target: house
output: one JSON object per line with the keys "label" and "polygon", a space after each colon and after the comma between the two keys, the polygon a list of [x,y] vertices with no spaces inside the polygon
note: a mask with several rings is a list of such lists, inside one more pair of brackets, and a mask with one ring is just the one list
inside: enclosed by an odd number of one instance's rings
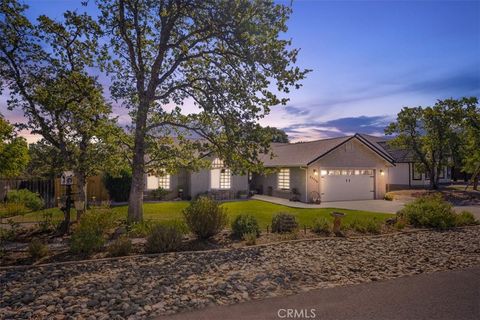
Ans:
{"label": "house", "polygon": [[[166,174],[160,177],[147,175],[145,190],[147,196],[160,187],[168,192],[163,199],[192,198],[202,194],[209,194],[220,200],[236,198],[251,191],[262,194],[305,202],[362,200],[367,199],[383,199],[386,192],[397,189],[428,186],[428,174],[420,172],[411,152],[407,150],[395,149],[388,145],[387,139],[363,134],[356,135],[298,143],[275,143],[271,145],[274,158],[264,154],[261,159],[270,172],[266,174],[235,175],[225,166],[220,158],[213,158],[211,169],[204,169],[197,172],[181,171],[174,175]],[[450,182],[449,171],[444,167],[440,181],[441,183]]]}

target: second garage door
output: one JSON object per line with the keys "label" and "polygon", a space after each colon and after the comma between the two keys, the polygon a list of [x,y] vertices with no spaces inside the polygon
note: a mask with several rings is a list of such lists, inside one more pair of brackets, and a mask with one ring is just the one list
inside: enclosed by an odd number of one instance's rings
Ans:
{"label": "second garage door", "polygon": [[321,201],[336,201],[363,200],[374,199],[375,190],[374,181],[374,171],[370,169],[357,169],[354,168],[350,169],[335,169],[321,170]]}

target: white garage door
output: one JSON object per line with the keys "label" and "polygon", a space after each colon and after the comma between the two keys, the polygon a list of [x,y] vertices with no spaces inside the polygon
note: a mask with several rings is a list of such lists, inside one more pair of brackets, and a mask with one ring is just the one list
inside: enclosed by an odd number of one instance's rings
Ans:
{"label": "white garage door", "polygon": [[337,201],[360,200],[374,199],[374,177],[373,170],[367,169],[331,169],[327,170],[321,170],[321,201]]}

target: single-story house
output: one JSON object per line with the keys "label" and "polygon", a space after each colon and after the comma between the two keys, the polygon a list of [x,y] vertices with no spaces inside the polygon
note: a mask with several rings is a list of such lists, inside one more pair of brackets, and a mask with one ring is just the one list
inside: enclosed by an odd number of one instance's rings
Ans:
{"label": "single-story house", "polygon": [[[419,171],[411,152],[393,148],[387,144],[388,139],[363,134],[299,143],[272,143],[273,158],[264,154],[261,159],[265,167],[271,169],[271,173],[265,174],[233,175],[220,158],[212,158],[212,167],[198,172],[181,171],[174,175],[167,174],[160,177],[147,175],[145,189],[147,195],[160,187],[168,192],[164,199],[187,198],[209,193],[218,199],[229,199],[241,197],[249,192],[253,192],[305,202],[358,200],[369,199],[382,199],[386,192],[394,189],[427,186],[429,183],[427,174]],[[445,183],[450,181],[450,172],[445,167],[440,182]]]}

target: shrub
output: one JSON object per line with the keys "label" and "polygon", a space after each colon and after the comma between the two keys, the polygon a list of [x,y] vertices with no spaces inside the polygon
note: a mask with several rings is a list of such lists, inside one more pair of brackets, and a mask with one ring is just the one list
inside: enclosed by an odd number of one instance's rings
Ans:
{"label": "shrub", "polygon": [[391,201],[395,200],[394,199],[394,195],[391,193],[386,193],[384,197],[384,200]]}
{"label": "shrub", "polygon": [[108,191],[110,198],[116,202],[123,202],[128,200],[131,184],[132,175],[130,170],[125,169],[120,171],[119,175],[113,175],[107,172],[103,177],[103,182],[105,187]]}
{"label": "shrub", "polygon": [[207,197],[201,197],[196,200],[191,202],[189,206],[183,210],[185,221],[190,230],[200,239],[207,239],[219,233],[228,223],[228,219],[226,209],[222,207],[215,201]]}
{"label": "shrub", "polygon": [[72,234],[71,243],[71,251],[78,254],[89,255],[101,249],[105,242],[105,236],[107,231],[113,224],[112,213],[108,210],[102,210],[100,211],[95,211],[89,212],[83,215],[77,227]]}
{"label": "shrub", "polygon": [[460,226],[475,225],[479,223],[475,218],[471,212],[466,211],[462,211],[461,213],[456,215],[456,226]]}
{"label": "shrub", "polygon": [[277,233],[281,233],[292,232],[298,229],[298,224],[296,220],[295,216],[292,215],[287,213],[279,213],[272,218],[271,231]]}
{"label": "shrub", "polygon": [[327,219],[323,217],[318,217],[313,221],[312,230],[313,232],[317,233],[321,233],[328,234],[331,232],[332,228],[332,223]]}
{"label": "shrub", "polygon": [[56,229],[58,225],[53,219],[53,211],[51,210],[45,210],[42,214],[42,222],[41,220],[38,224],[41,231],[44,232],[51,231]]}
{"label": "shrub", "polygon": [[448,202],[444,201],[440,195],[436,194],[418,198],[410,203],[406,204],[404,208],[398,212],[398,216],[407,220],[408,223],[416,227],[425,227],[439,229],[446,229],[454,227],[456,224],[456,215],[452,207]]}
{"label": "shrub", "polygon": [[375,218],[364,218],[362,219],[358,218],[354,218],[354,219],[346,223],[342,226],[344,230],[348,230],[348,229],[361,233],[380,234],[381,232],[381,227],[382,225],[380,221],[379,221]]}
{"label": "shrub", "polygon": [[108,250],[109,256],[114,257],[126,256],[129,255],[132,249],[132,243],[130,239],[124,236],[121,236],[112,243],[108,248]]}
{"label": "shrub", "polygon": [[182,229],[175,225],[162,225],[158,224],[160,225],[155,225],[150,234],[148,235],[145,250],[148,253],[153,253],[168,252],[177,250],[180,246],[183,238],[183,234]]}
{"label": "shrub", "polygon": [[251,233],[247,233],[243,234],[243,238],[245,239],[245,243],[247,246],[254,245],[256,244],[257,234],[256,232],[249,232]]}
{"label": "shrub", "polygon": [[406,227],[407,223],[405,219],[397,219],[394,225],[394,227],[398,230],[402,230]]}
{"label": "shrub", "polygon": [[150,220],[143,220],[145,221],[137,222],[133,223],[128,226],[128,233],[130,237],[145,237],[149,234],[150,234],[152,230],[158,223]]}
{"label": "shrub", "polygon": [[7,203],[12,203],[21,204],[33,211],[37,211],[43,208],[44,204],[43,200],[39,196],[39,195],[26,189],[21,189],[17,190],[12,190],[7,193]]}
{"label": "shrub", "polygon": [[236,216],[231,226],[234,236],[241,238],[246,234],[254,234],[257,238],[260,234],[260,229],[257,221],[255,217],[251,215],[247,214],[243,214]]}
{"label": "shrub", "polygon": [[38,239],[34,239],[29,243],[28,250],[28,251],[31,257],[35,260],[37,260],[47,255],[49,250],[48,251],[48,246],[43,243]]}
{"label": "shrub", "polygon": [[169,194],[170,192],[168,190],[164,189],[161,187],[159,187],[151,192],[152,197],[155,199],[162,200],[164,200],[165,196]]}
{"label": "shrub", "polygon": [[0,241],[14,241],[16,238],[19,231],[19,228],[20,224],[12,219],[8,219],[7,222],[9,224],[9,228],[8,229],[0,228]]}

